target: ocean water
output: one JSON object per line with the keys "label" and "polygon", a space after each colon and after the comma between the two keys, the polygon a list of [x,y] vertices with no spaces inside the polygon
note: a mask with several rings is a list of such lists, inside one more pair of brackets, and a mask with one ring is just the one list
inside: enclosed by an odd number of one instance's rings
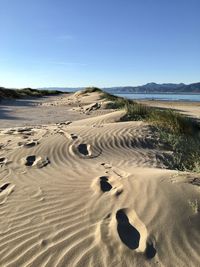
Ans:
{"label": "ocean water", "polygon": [[126,98],[130,99],[143,100],[155,100],[172,101],[193,101],[200,102],[200,94],[129,94],[131,93],[127,94],[120,93],[122,94],[115,94],[115,95]]}
{"label": "ocean water", "polygon": [[[155,94],[145,93],[117,93],[111,92],[111,94],[122,97],[130,99],[143,100],[153,100],[172,101],[189,101],[200,102],[200,94],[177,94],[163,93],[159,94],[153,93]],[[62,88],[63,91],[72,92],[70,93],[75,92],[79,90],[81,90],[84,88]],[[56,88],[59,90],[60,90],[60,88]],[[108,92],[110,93],[109,90]],[[105,91],[107,91],[106,89]]]}

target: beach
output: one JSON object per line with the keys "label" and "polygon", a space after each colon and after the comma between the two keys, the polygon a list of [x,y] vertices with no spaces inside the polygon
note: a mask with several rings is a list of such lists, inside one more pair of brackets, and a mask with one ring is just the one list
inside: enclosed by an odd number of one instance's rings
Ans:
{"label": "beach", "polygon": [[[162,160],[166,152],[154,146],[155,138],[151,128],[146,121],[120,121],[126,111],[106,108],[106,100],[101,98],[99,92],[85,93],[74,93],[38,99],[12,100],[0,102],[0,266],[5,267],[109,267],[149,267],[195,267],[200,266],[199,244],[200,240],[200,212],[199,208],[200,198],[200,175],[196,173],[168,169]],[[172,108],[192,117],[200,118],[200,103],[149,101],[141,101],[147,105],[158,106],[164,108]]]}

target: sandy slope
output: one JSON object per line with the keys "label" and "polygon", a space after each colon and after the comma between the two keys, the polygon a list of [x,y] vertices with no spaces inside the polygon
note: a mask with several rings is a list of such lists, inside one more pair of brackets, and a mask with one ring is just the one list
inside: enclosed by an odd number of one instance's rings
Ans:
{"label": "sandy slope", "polygon": [[[199,175],[167,170],[159,160],[163,153],[152,146],[152,135],[148,125],[142,122],[118,122],[124,111],[109,112],[100,108],[89,112],[87,118],[65,123],[6,129],[0,130],[0,212],[1,216],[0,225],[0,266],[25,267],[29,266],[42,267],[74,266],[79,267],[92,267],[137,266],[196,267],[200,266],[199,246],[200,242],[200,214],[197,206],[200,202],[200,179]],[[83,109],[94,102],[102,104],[97,95],[85,97],[78,97],[79,102],[76,112],[88,112]],[[72,96],[71,100],[74,104],[78,96]],[[64,105],[57,101],[56,106]]]}

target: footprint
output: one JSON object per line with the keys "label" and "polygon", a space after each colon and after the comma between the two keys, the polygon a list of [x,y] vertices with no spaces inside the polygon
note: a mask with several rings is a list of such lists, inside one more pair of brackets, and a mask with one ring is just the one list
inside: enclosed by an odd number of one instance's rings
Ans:
{"label": "footprint", "polygon": [[19,133],[24,133],[29,132],[33,129],[31,128],[20,128],[16,131]]}
{"label": "footprint", "polygon": [[105,193],[110,191],[110,196],[114,196],[117,197],[123,193],[123,185],[118,177],[114,176],[108,176],[104,175],[104,176],[99,177],[93,180],[92,184],[91,185],[95,191],[99,194]]}
{"label": "footprint", "polygon": [[28,136],[30,136],[34,134],[31,132],[24,132],[21,134],[25,134],[24,133]]}
{"label": "footprint", "polygon": [[73,140],[77,139],[79,137],[77,135],[72,133],[71,135],[70,135]]}
{"label": "footprint", "polygon": [[33,147],[39,144],[39,142],[35,141],[31,141],[26,143],[25,142],[24,147],[29,147],[27,148]]}
{"label": "footprint", "polygon": [[140,238],[140,234],[138,230],[132,225],[130,224],[129,219],[124,211],[121,209],[122,210],[118,210],[116,214],[117,226],[117,231],[120,238],[123,243],[129,248],[133,250],[138,248],[139,246]]}
{"label": "footprint", "polygon": [[0,167],[2,167],[2,166],[10,164],[12,161],[9,161],[8,158],[4,157],[1,157],[0,160]]}
{"label": "footprint", "polygon": [[0,166],[6,164],[7,160],[5,157],[1,157],[0,160]]}
{"label": "footprint", "polygon": [[65,121],[67,122],[56,123],[56,125],[68,125],[72,123],[71,121]]}
{"label": "footprint", "polygon": [[103,165],[105,169],[111,169],[112,167],[110,164],[106,163],[102,162],[104,163],[101,163],[102,167]]}
{"label": "footprint", "polygon": [[4,204],[7,200],[8,197],[14,190],[15,185],[8,183],[6,183],[0,186],[0,205]]}
{"label": "footprint", "polygon": [[155,256],[157,252],[152,243],[147,243],[147,246],[145,251],[145,255],[147,259],[152,259],[154,256],[155,258]]}
{"label": "footprint", "polygon": [[111,190],[112,189],[112,185],[108,182],[108,177],[107,176],[103,176],[101,177],[100,178],[100,185],[102,192],[106,192]]}
{"label": "footprint", "polygon": [[29,135],[25,135],[21,137],[24,139],[28,139],[29,137]]}
{"label": "footprint", "polygon": [[9,129],[11,130],[7,130],[4,132],[2,133],[5,134],[12,135],[15,131],[15,129]]}
{"label": "footprint", "polygon": [[30,141],[28,142],[18,142],[18,145],[21,146],[29,148],[33,147],[39,144],[39,142],[35,141]]}
{"label": "footprint", "polygon": [[36,159],[36,156],[34,155],[30,156],[29,155],[26,159],[26,161],[25,165],[28,166],[32,166],[34,163]]}
{"label": "footprint", "polygon": [[10,184],[11,183],[6,183],[0,187],[0,193],[6,189]]}
{"label": "footprint", "polygon": [[76,139],[70,147],[69,149],[71,153],[72,153],[83,159],[91,159],[99,157],[102,152],[102,151],[99,147],[93,146],[89,144],[85,143],[80,143],[79,137],[76,137],[76,135],[71,135],[70,133],[70,139]]}
{"label": "footprint", "polygon": [[90,145],[84,144],[79,144],[78,147],[79,154],[80,153],[85,156],[87,156],[91,154],[90,149]]}
{"label": "footprint", "polygon": [[42,168],[46,166],[50,163],[49,159],[46,157],[47,158],[37,157],[34,155],[30,155],[32,156],[28,156],[25,160],[25,166],[31,167],[32,166],[37,166],[38,168]]}
{"label": "footprint", "polygon": [[116,214],[117,226],[117,232],[122,243],[128,247],[129,249],[134,250],[141,253],[142,252],[146,259],[150,260],[155,257],[155,256],[157,252],[153,244],[148,237],[148,235],[146,227],[143,223],[138,217],[136,213],[133,209],[131,209],[125,208],[127,209],[122,209],[118,210]]}

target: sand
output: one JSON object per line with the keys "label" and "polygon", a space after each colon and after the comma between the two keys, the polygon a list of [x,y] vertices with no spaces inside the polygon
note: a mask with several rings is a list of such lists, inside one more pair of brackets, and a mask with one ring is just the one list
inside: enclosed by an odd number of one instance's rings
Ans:
{"label": "sand", "polygon": [[200,117],[200,102],[186,101],[160,101],[162,100],[157,101],[153,100],[142,100],[137,102],[142,103],[151,106],[163,108],[169,108],[188,116],[199,119]]}
{"label": "sand", "polygon": [[[200,267],[199,245],[200,241],[200,175],[172,170],[168,170],[160,160],[164,152],[156,149],[152,145],[152,133],[148,124],[144,122],[120,122],[120,118],[124,115],[124,111],[104,110],[105,103],[99,97],[98,93],[92,93],[85,96],[77,93],[65,96],[34,100],[34,105],[18,105],[17,102],[7,103],[0,106],[1,119],[0,144],[0,267],[26,267],[30,266],[39,267],[102,267],[128,266],[135,267],[157,266],[174,267]],[[2,107],[6,110],[10,106],[12,110],[3,114]]]}

